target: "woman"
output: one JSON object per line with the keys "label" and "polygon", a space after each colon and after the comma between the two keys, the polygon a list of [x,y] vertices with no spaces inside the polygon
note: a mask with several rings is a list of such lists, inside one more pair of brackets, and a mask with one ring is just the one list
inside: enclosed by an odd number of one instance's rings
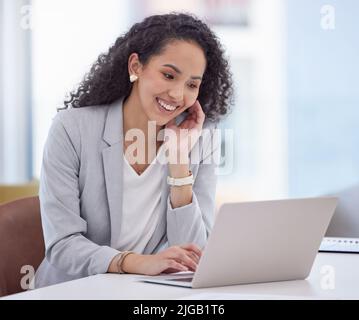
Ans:
{"label": "woman", "polygon": [[[40,287],[101,273],[132,273],[149,275],[190,270],[195,271],[214,219],[216,178],[215,163],[207,161],[217,148],[208,142],[212,135],[203,136],[204,128],[212,133],[221,116],[227,113],[232,95],[231,74],[217,38],[203,22],[187,14],[168,14],[148,17],[142,22],[136,24],[109,49],[108,53],[100,56],[77,90],[73,92],[54,120],[45,146],[40,185],[40,201],[46,251],[46,257],[35,275],[35,286]],[[194,153],[201,155],[199,163],[192,163]],[[167,161],[162,164],[159,160],[164,154]]]}

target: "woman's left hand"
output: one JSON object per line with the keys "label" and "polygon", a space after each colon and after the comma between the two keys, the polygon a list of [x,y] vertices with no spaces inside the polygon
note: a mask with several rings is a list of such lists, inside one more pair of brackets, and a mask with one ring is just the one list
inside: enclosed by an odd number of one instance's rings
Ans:
{"label": "woman's left hand", "polygon": [[[170,143],[170,148],[176,148],[177,154],[181,155],[185,154],[188,155],[191,151],[201,135],[202,131],[203,124],[205,120],[205,115],[200,104],[198,100],[188,109],[189,113],[185,120],[181,121],[183,122],[177,126],[174,118],[166,125],[166,129],[167,133],[166,135],[170,137],[168,143]],[[168,134],[167,128],[171,130],[175,133],[176,139],[172,139],[172,133]],[[177,141],[170,141],[175,140]]]}

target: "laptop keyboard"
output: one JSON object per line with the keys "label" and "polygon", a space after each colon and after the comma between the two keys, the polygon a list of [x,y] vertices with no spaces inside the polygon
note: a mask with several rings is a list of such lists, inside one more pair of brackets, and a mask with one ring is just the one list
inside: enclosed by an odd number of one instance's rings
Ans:
{"label": "laptop keyboard", "polygon": [[193,277],[189,278],[176,278],[166,279],[166,281],[170,281],[183,282],[192,282],[193,278]]}
{"label": "laptop keyboard", "polygon": [[321,245],[319,249],[319,252],[340,252],[355,253],[359,253],[359,238],[343,238],[325,237],[322,241]]}

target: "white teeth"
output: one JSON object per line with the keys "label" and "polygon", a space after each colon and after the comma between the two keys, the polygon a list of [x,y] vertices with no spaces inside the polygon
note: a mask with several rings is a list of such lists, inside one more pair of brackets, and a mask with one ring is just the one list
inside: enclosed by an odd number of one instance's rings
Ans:
{"label": "white teeth", "polygon": [[177,107],[166,104],[162,101],[159,99],[157,99],[158,103],[165,109],[168,111],[173,111],[177,109]]}

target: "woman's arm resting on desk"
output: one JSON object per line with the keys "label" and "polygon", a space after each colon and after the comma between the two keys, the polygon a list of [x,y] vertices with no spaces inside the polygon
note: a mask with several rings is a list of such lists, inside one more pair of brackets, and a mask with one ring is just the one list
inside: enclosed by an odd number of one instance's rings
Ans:
{"label": "woman's arm resting on desk", "polygon": [[[189,244],[181,246],[173,246],[157,254],[149,255],[133,254],[126,256],[122,263],[122,270],[127,273],[149,275],[157,275],[163,273],[170,273],[182,271],[195,271],[202,253],[199,247],[193,244]],[[115,257],[112,261],[107,272],[113,273],[118,273],[117,259]]]}

